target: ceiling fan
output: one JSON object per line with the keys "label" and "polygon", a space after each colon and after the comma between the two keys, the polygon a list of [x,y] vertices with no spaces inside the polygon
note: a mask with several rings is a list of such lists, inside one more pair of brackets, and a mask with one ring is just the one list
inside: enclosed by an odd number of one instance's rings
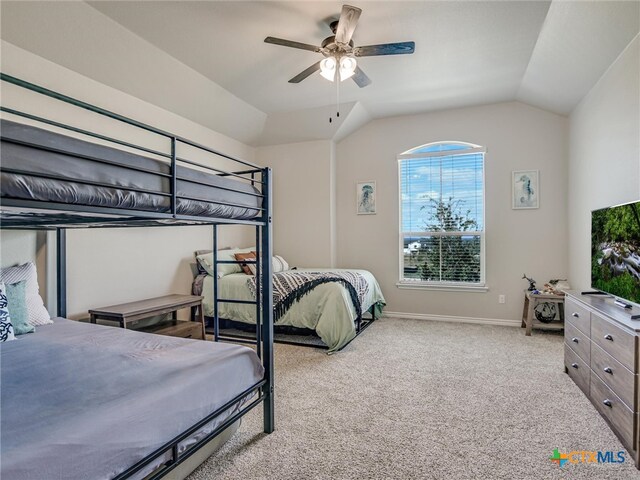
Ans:
{"label": "ceiling fan", "polygon": [[370,79],[357,64],[356,57],[362,57],[386,55],[413,54],[416,46],[414,41],[406,42],[392,43],[355,47],[352,38],[354,32],[362,10],[353,6],[343,5],[339,20],[331,23],[330,27],[334,35],[325,38],[319,47],[308,44],[272,37],[267,37],[264,41],[268,43],[320,53],[325,57],[289,80],[289,83],[299,83],[320,69],[322,76],[333,82],[338,76],[341,82],[351,77],[360,88],[365,87],[371,83]]}

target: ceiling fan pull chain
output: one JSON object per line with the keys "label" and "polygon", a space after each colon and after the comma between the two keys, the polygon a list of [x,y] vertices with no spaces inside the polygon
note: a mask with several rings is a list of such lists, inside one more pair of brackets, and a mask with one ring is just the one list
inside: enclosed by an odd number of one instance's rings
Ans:
{"label": "ceiling fan pull chain", "polygon": [[337,96],[337,104],[336,108],[337,112],[336,116],[339,118],[340,114],[339,110],[340,106],[340,82],[339,77],[338,79],[336,74],[336,78]]}
{"label": "ceiling fan pull chain", "polygon": [[[332,122],[332,116],[330,113],[329,121],[330,125]],[[331,91],[330,94],[329,96],[331,96]],[[330,105],[330,100],[329,103]],[[330,110],[330,107],[329,108]]]}

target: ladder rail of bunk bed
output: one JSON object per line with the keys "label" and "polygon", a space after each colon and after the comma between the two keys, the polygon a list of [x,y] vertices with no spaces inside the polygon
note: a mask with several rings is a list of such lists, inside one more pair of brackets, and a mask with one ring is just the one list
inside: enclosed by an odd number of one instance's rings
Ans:
{"label": "ladder rail of bunk bed", "polygon": [[[172,451],[172,460],[149,478],[161,478],[173,470],[211,440],[259,404],[263,403],[263,431],[271,434],[275,429],[274,410],[273,306],[272,273],[272,183],[271,170],[231,156],[187,139],[99,107],[0,72],[0,80],[170,139],[170,154],[8,107],[0,106],[2,112],[148,153],[170,160],[170,175],[148,170],[144,172],[170,178],[169,193],[159,191],[151,193],[170,198],[170,213],[51,202],[2,197],[2,206],[25,209],[20,219],[10,218],[0,224],[0,228],[56,231],[56,298],[58,316],[65,317],[67,313],[67,252],[66,232],[68,228],[105,228],[150,226],[211,225],[213,230],[214,274],[214,298],[218,298],[217,285],[217,268],[220,263],[216,257],[219,226],[237,224],[254,226],[257,252],[256,274],[259,287],[256,294],[257,333],[256,352],[261,360],[265,372],[262,380],[251,387],[117,476],[118,480],[130,477],[167,452]],[[177,180],[182,180],[177,171],[178,162],[215,172],[216,175],[236,178],[260,185],[260,192],[248,192],[227,187],[221,188],[257,197],[262,200],[262,207],[249,207],[258,211],[260,215],[254,219],[240,220],[178,214],[178,199],[197,200],[227,206],[238,206],[232,203],[199,199],[177,194]],[[177,147],[180,143],[242,165],[244,170],[231,172],[177,156]],[[258,397],[242,407],[194,445],[179,454],[179,444],[225,412],[234,405],[256,393]],[[85,182],[81,180],[77,183],[121,189],[118,185],[96,182]],[[17,169],[9,172],[0,165],[0,172],[31,174]],[[183,179],[187,181],[218,188],[205,182]],[[101,158],[87,158],[99,163],[110,163]],[[65,213],[80,214],[77,218],[70,218]],[[70,152],[60,152],[81,158],[83,156]],[[55,179],[55,176],[36,174],[40,177]],[[53,150],[36,145],[28,145],[43,150]],[[216,333],[213,341],[220,341]],[[142,170],[132,166],[131,170]]]}

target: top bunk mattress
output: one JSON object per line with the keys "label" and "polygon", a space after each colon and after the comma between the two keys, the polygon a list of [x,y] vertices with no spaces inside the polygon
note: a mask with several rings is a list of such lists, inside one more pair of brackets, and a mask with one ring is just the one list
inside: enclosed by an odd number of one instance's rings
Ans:
{"label": "top bunk mattress", "polygon": [[[1,140],[0,155],[3,171],[0,177],[0,196],[19,199],[169,213],[171,208],[170,196],[157,195],[153,192],[170,193],[171,178],[155,174],[171,174],[170,164],[117,149],[81,140],[39,128],[2,119],[0,127]],[[244,220],[253,219],[260,214],[261,197],[254,195],[260,192],[249,183],[177,165],[177,196],[194,197],[198,200],[177,199],[177,213],[186,216],[200,216]],[[133,188],[142,191],[133,191],[117,187]],[[90,159],[99,159],[110,163],[102,163]],[[90,183],[101,183],[109,186],[98,186]]]}
{"label": "top bunk mattress", "polygon": [[[247,347],[155,335],[112,327],[89,324],[58,318],[53,324],[38,327],[35,333],[20,336],[17,340],[0,344],[1,394],[2,414],[0,428],[1,459],[0,478],[9,480],[58,479],[109,479],[122,472],[260,381],[264,371],[255,352]],[[228,416],[218,417],[220,424]]]}

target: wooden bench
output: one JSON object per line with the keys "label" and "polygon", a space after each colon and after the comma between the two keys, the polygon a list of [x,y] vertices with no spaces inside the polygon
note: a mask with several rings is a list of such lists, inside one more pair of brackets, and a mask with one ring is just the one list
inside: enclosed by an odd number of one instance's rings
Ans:
{"label": "wooden bench", "polygon": [[[100,320],[104,320],[118,323],[121,328],[125,328],[129,325],[144,319],[169,313],[173,314],[170,319],[161,321],[139,328],[133,329],[150,333],[187,338],[205,339],[205,330],[204,315],[202,307],[202,296],[173,294],[154,298],[89,310],[91,324]],[[182,321],[177,319],[176,315],[177,311],[185,308],[191,308],[191,317],[195,321]]]}

